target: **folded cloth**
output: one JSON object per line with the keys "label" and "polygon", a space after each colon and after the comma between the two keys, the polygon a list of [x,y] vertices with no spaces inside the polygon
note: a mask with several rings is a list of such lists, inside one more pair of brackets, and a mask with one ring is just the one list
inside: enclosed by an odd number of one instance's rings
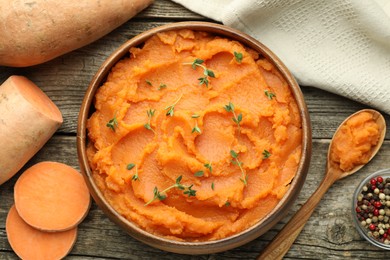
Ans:
{"label": "folded cloth", "polygon": [[390,114],[390,0],[325,0],[179,0],[172,0],[193,11],[249,34],[267,46],[281,59],[294,75],[300,85],[316,87],[354,100],[376,108]]}

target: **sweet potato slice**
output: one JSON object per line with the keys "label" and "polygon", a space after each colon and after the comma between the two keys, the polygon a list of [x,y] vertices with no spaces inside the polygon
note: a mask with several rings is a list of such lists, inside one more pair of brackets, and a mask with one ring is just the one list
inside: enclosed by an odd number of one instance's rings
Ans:
{"label": "sweet potato slice", "polygon": [[77,238],[77,227],[63,232],[46,232],[38,230],[30,226],[26,223],[23,220],[18,214],[14,206],[12,206],[8,214],[6,221],[6,231],[8,240],[13,250],[21,259],[30,260],[45,260],[60,259],[66,256],[71,250]]}
{"label": "sweet potato slice", "polygon": [[14,196],[15,206],[21,218],[28,224],[37,229],[44,231],[63,231],[71,229],[77,226],[86,217],[90,204],[90,197],[88,189],[81,174],[71,167],[61,163],[53,162],[41,162],[27,169],[18,179],[14,187]]}
{"label": "sweet potato slice", "polygon": [[9,179],[22,168],[29,159],[44,145],[60,126],[63,120],[60,110],[57,107],[43,91],[32,82],[23,76],[10,76],[0,87],[0,147],[4,147],[0,151],[0,185]]}

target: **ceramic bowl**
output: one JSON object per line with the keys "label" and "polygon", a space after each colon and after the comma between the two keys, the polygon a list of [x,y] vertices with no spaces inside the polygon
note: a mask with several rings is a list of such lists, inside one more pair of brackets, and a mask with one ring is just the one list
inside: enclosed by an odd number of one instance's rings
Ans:
{"label": "ceramic bowl", "polygon": [[[370,230],[369,225],[372,224],[379,226],[378,223],[386,223],[390,224],[390,211],[388,214],[388,221],[383,220],[373,221],[373,216],[367,216],[371,220],[363,219],[359,219],[359,215],[356,211],[364,211],[366,208],[362,208],[363,204],[359,203],[359,194],[361,194],[365,186],[373,186],[369,184],[372,179],[376,180],[379,176],[383,178],[385,182],[388,177],[390,182],[390,169],[384,169],[373,173],[369,175],[360,182],[353,195],[352,204],[352,217],[356,228],[359,234],[365,239],[372,244],[380,248],[390,250],[390,231],[390,227],[382,229],[387,233],[388,238],[383,238],[383,234],[376,238],[374,236],[374,232],[379,232],[380,228],[374,230]],[[383,205],[376,209],[383,209],[383,212],[390,210],[390,206]],[[369,187],[367,193],[371,193],[375,196],[375,192],[371,192]],[[381,215],[386,219],[386,214],[378,214],[377,218]],[[380,195],[381,191],[378,196],[384,196]]]}
{"label": "ceramic bowl", "polygon": [[[172,252],[186,254],[208,254],[228,250],[242,245],[262,235],[278,222],[288,211],[299,193],[307,175],[311,154],[311,129],[308,111],[300,88],[292,75],[280,59],[265,46],[261,43],[253,38],[237,30],[219,24],[204,22],[180,22],[158,27],[142,33],[126,42],[107,58],[93,78],[87,90],[80,110],[77,133],[77,143],[80,167],[94,200],[110,219],[121,227],[133,237],[147,244],[160,249]],[[291,183],[290,188],[274,209],[256,224],[238,234],[218,240],[203,242],[187,242],[171,240],[151,234],[143,230],[133,223],[129,221],[116,212],[105,199],[95,183],[92,174],[87,158],[86,149],[88,142],[86,124],[87,120],[93,111],[93,101],[96,90],[103,84],[111,68],[120,60],[128,54],[130,47],[139,46],[154,34],[161,32],[179,29],[190,29],[196,31],[203,31],[218,35],[238,41],[244,45],[251,48],[259,53],[269,60],[279,71],[289,85],[296,100],[300,113],[302,124],[302,151],[301,158],[296,175]]]}

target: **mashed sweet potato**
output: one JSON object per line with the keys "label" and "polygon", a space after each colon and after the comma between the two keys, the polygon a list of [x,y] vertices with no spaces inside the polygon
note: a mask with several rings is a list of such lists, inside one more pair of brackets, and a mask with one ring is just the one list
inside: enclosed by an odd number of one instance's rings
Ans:
{"label": "mashed sweet potato", "polygon": [[95,97],[95,111],[89,119],[87,125],[89,140],[88,155],[95,181],[109,203],[122,215],[147,231],[160,236],[185,241],[206,241],[228,237],[250,227],[270,212],[284,195],[295,175],[301,157],[302,143],[301,119],[296,102],[288,85],[273,65],[261,56],[237,42],[202,32],[182,30],[160,33],[150,38],[142,47],[130,49],[130,57],[119,61],[113,68],[106,81],[98,90]]}
{"label": "mashed sweet potato", "polygon": [[333,144],[330,155],[333,162],[337,163],[342,171],[349,171],[355,167],[355,166],[364,164],[368,162],[372,154],[371,151],[374,146],[378,143],[380,136],[380,131],[379,126],[371,113],[366,112],[362,112],[350,118],[345,124],[340,127],[340,129],[333,139]]}

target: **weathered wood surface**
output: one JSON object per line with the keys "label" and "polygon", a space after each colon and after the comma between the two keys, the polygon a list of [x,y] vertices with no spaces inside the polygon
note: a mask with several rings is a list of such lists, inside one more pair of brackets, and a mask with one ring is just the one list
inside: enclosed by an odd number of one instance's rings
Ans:
{"label": "weathered wood surface", "polygon": [[[78,240],[72,251],[66,259],[255,259],[258,254],[314,191],[324,175],[327,150],[331,138],[338,125],[349,115],[365,106],[336,95],[308,87],[302,87],[311,118],[313,135],[313,143],[312,160],[306,182],[298,198],[291,208],[288,215],[268,232],[254,241],[233,250],[211,255],[189,256],[165,252],[145,245],[132,238],[109,220],[94,203],[88,215],[79,228]],[[66,163],[78,169],[76,141],[77,117],[84,93],[93,75],[107,56],[125,41],[141,32],[159,25],[178,21],[206,19],[183,8],[167,0],[157,0],[153,5],[133,19],[103,38],[88,46],[41,65],[25,68],[14,68],[0,67],[0,83],[13,74],[25,75],[41,87],[60,108],[64,117],[64,123],[57,133],[44,147],[22,170],[40,161],[49,160]],[[371,172],[390,167],[390,135],[387,133],[385,143],[378,155],[358,173],[334,184],[323,199],[289,252],[284,259],[390,259],[390,252],[372,246],[360,237],[352,224],[351,201],[352,194],[359,181]],[[17,259],[7,241],[5,230],[6,213],[13,202],[13,186],[19,174],[0,187],[0,259]],[[386,121],[390,122],[389,116],[385,115]]]}

